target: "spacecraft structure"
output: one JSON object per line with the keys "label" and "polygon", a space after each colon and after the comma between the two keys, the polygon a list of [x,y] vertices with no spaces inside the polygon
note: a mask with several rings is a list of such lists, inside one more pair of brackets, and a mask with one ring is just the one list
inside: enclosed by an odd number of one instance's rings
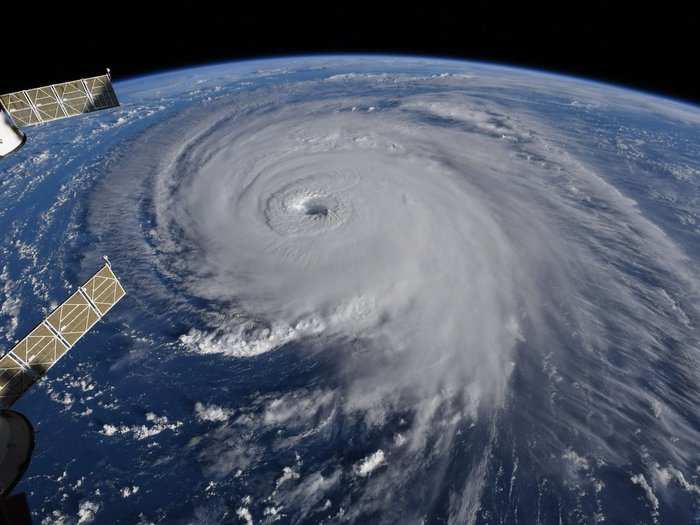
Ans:
{"label": "spacecraft structure", "polygon": [[26,140],[23,128],[51,121],[119,106],[119,102],[112,86],[109,68],[104,75],[86,78],[0,95],[0,159],[20,149]]}
{"label": "spacecraft structure", "polygon": [[30,387],[44,376],[53,365],[64,355],[105,315],[126,295],[124,289],[112,270],[109,260],[105,257],[105,265],[81,286],[10,350],[0,358],[0,498],[6,497],[22,476],[29,463],[34,445],[34,431],[26,417],[10,408]]}

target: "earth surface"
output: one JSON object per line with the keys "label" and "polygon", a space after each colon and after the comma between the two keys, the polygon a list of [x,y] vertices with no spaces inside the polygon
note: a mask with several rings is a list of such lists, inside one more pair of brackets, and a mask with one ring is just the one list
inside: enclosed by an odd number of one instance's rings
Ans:
{"label": "earth surface", "polygon": [[320,56],[222,64],[115,82],[121,108],[30,128],[26,147],[0,164],[0,341],[8,349],[109,257],[129,295],[14,407],[32,419],[37,431],[36,454],[18,490],[27,491],[36,523],[472,523],[483,524],[700,523],[700,302],[700,109],[683,103],[582,80],[484,64],[406,57]]}

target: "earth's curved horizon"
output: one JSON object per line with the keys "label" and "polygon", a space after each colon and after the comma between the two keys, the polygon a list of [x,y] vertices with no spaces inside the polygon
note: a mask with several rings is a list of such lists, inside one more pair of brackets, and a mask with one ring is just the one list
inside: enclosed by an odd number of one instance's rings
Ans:
{"label": "earth's curved horizon", "polygon": [[268,62],[281,62],[307,60],[384,60],[427,61],[465,65],[469,65],[515,72],[526,73],[572,81],[656,99],[663,102],[684,106],[691,110],[700,110],[700,103],[692,99],[677,96],[658,90],[652,90],[599,77],[582,76],[545,68],[525,66],[515,63],[472,59],[446,55],[415,54],[407,53],[350,53],[303,53],[287,55],[282,54],[259,57],[245,57],[228,60],[226,59],[162,69],[150,72],[121,76],[116,80],[120,86],[130,82],[142,82],[163,75],[175,75],[179,73],[192,72],[202,69],[238,65],[252,65],[261,66]]}
{"label": "earth's curved horizon", "polygon": [[697,327],[700,316],[700,107],[658,95],[552,73],[451,59],[382,55],[309,55],[229,62],[158,73],[116,82],[121,108],[35,127],[25,148],[0,164],[0,340],[7,349],[108,255],[129,295],[16,406],[38,429],[35,457],[18,489],[27,491],[36,523],[694,523],[700,520],[700,339]]}

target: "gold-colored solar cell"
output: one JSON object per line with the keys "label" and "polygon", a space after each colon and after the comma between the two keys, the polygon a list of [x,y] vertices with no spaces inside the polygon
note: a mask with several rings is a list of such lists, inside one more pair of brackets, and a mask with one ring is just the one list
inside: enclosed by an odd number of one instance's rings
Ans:
{"label": "gold-colored solar cell", "polygon": [[76,292],[60,306],[47,318],[47,322],[72,346],[100,319],[86,300],[79,292]]}
{"label": "gold-colored solar cell", "polygon": [[83,289],[87,296],[95,305],[102,315],[106,314],[126,293],[108,265],[103,268],[83,285]]}
{"label": "gold-colored solar cell", "polygon": [[53,332],[42,323],[35,328],[32,332],[15,346],[11,351],[19,358],[30,366],[38,373],[42,373],[55,363],[68,349],[54,334]]}
{"label": "gold-colored solar cell", "polygon": [[36,378],[8,355],[4,355],[0,360],[0,407],[9,407],[28,389],[34,384]]}

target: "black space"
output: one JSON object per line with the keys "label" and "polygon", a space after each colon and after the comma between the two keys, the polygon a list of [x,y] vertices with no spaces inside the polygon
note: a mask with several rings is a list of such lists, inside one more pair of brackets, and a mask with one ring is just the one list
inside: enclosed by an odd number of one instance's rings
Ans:
{"label": "black space", "polygon": [[82,2],[78,0],[55,7],[23,2],[18,7],[4,6],[0,11],[5,40],[15,45],[3,45],[0,93],[100,73],[109,65],[115,79],[162,70],[231,59],[327,52],[361,52],[436,55],[495,62],[542,69],[600,80],[700,103],[699,44],[700,30],[700,3],[641,2],[629,3],[595,1],[532,5],[524,2],[463,2],[454,7],[431,1],[413,7],[406,3],[342,4],[330,1],[321,6],[298,3],[245,3],[186,0],[166,2]]}

